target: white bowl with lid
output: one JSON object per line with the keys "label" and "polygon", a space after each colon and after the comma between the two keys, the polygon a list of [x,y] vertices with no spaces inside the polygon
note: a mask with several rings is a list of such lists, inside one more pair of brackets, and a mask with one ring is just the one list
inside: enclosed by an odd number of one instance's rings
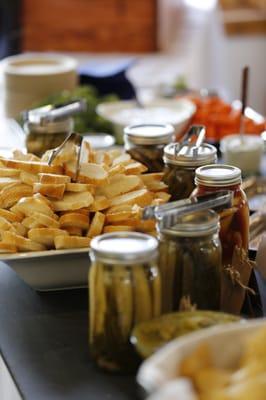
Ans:
{"label": "white bowl with lid", "polygon": [[22,111],[31,107],[38,102],[42,101],[45,97],[63,90],[73,90],[77,84],[77,63],[74,58],[57,54],[35,53],[29,53],[8,57],[2,61],[4,76],[4,92],[5,114],[10,117],[16,117]]}

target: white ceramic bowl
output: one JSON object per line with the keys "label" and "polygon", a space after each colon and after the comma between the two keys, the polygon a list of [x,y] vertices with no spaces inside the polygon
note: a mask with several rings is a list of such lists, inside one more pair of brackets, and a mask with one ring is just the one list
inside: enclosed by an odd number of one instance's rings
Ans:
{"label": "white ceramic bowl", "polygon": [[220,143],[220,149],[223,155],[224,160],[225,164],[233,165],[241,169],[243,175],[247,175],[254,174],[260,172],[261,165],[261,161],[264,149],[264,142],[261,136],[252,135],[244,134],[242,138],[238,133],[234,135],[230,135],[223,138]]}
{"label": "white ceramic bowl", "polygon": [[115,131],[117,142],[121,144],[123,143],[123,132],[125,127],[129,125],[147,123],[170,124],[174,126],[176,134],[179,134],[188,124],[196,110],[195,105],[190,101],[186,99],[158,99],[150,102],[142,108],[138,108],[136,101],[119,101],[99,104],[97,108],[97,113],[101,116],[114,124]]}
{"label": "white ceramic bowl", "polygon": [[4,74],[4,90],[5,112],[8,117],[16,117],[22,111],[29,108],[49,95],[65,90],[70,90],[74,89],[77,83],[77,63],[73,58],[57,54],[36,53],[23,54],[6,58],[2,62]]}
{"label": "white ceramic bowl", "polygon": [[[243,343],[247,336],[258,327],[262,326],[266,326],[266,318],[242,321],[224,325],[219,325],[201,330],[184,336],[174,340],[159,350],[149,358],[142,363],[137,375],[137,381],[145,390],[148,393],[156,392],[172,381],[179,380],[178,375],[179,366],[182,359],[190,353],[203,342],[208,344],[212,353],[215,366],[223,368],[229,368],[235,366],[240,357]],[[162,395],[159,400],[167,400]],[[186,399],[185,395],[177,398]]]}

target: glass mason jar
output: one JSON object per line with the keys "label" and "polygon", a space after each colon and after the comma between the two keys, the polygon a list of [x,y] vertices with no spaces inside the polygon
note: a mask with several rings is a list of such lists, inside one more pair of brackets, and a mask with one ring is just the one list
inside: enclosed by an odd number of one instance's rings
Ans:
{"label": "glass mason jar", "polygon": [[117,233],[104,234],[95,238],[91,241],[91,248],[90,255],[92,263],[89,273],[89,318],[90,322],[89,335],[90,351],[98,366],[111,371],[132,371],[137,367],[139,360],[129,340],[132,329],[137,323],[151,319],[160,315],[161,311],[161,282],[157,264],[158,252],[158,241],[153,237],[142,233],[116,232]]}
{"label": "glass mason jar", "polygon": [[36,155],[40,157],[48,150],[52,149],[59,146],[67,137],[71,132],[73,130],[74,124],[73,118],[69,117],[61,120],[48,122],[42,124],[28,121],[24,125],[24,130],[26,134],[26,143],[27,151]]}
{"label": "glass mason jar", "polygon": [[135,160],[140,162],[148,168],[148,172],[162,172],[164,167],[163,157],[164,147],[173,140],[174,130],[173,126],[160,124],[143,124],[139,125],[133,125],[126,127],[124,131],[125,149],[131,156]]}
{"label": "glass mason jar", "polygon": [[199,195],[224,189],[233,191],[234,196],[233,200],[233,204],[231,208],[227,208],[219,212],[221,229],[220,227],[220,237],[222,248],[223,265],[232,264],[232,259],[235,247],[241,248],[248,252],[249,232],[249,211],[248,202],[245,194],[241,187],[241,170],[236,167],[228,165],[209,165],[197,169],[196,172],[195,182],[197,187],[193,193],[193,195]]}
{"label": "glass mason jar", "polygon": [[164,174],[164,181],[168,186],[168,191],[171,195],[171,201],[183,199],[189,197],[195,187],[195,170],[200,166],[212,163],[216,163],[217,159],[217,151],[215,147],[209,144],[203,143],[200,147],[196,148],[194,144],[190,144],[180,147],[179,143],[171,143],[164,148],[164,161],[165,165]]}
{"label": "glass mason jar", "polygon": [[185,296],[189,296],[192,304],[196,304],[198,309],[211,310],[220,310],[221,278],[221,246],[218,233],[219,227],[219,217],[213,210],[206,210],[180,216],[175,226],[171,228],[158,227],[159,231],[159,267],[161,275],[162,287],[162,312],[170,312],[175,310],[179,310],[181,299]]}

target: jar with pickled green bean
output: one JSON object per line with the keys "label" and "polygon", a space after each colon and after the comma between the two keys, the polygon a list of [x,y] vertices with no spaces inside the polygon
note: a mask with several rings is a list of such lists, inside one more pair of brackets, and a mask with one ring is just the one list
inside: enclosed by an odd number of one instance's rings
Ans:
{"label": "jar with pickled green bean", "polygon": [[179,143],[171,143],[164,148],[164,161],[165,165],[164,172],[164,181],[168,186],[168,190],[172,201],[188,198],[195,188],[194,178],[195,180],[195,171],[199,166],[216,163],[217,159],[217,151],[215,147],[209,144],[204,143],[198,147],[190,143],[181,147],[180,147]]}
{"label": "jar with pickled green bean", "polygon": [[174,132],[173,126],[160,124],[143,124],[139,125],[134,125],[126,127],[124,131],[125,149],[131,156],[135,160],[140,162],[148,168],[148,172],[162,172],[164,167],[163,157],[164,147],[172,141]]}
{"label": "jar with pickled green bean", "polygon": [[219,226],[219,217],[213,210],[206,210],[180,216],[175,226],[170,228],[158,227],[159,231],[159,267],[161,275],[162,287],[162,313],[179,310],[181,299],[185,296],[190,298],[191,303],[196,305],[197,309],[208,310],[220,310],[221,278],[221,246],[218,234]]}
{"label": "jar with pickled green bean", "polygon": [[95,238],[91,242],[91,248],[90,255],[92,263],[89,273],[89,344],[91,353],[98,366],[107,370],[123,372],[134,371],[138,365],[139,360],[130,342],[130,334],[136,323],[149,320],[161,314],[161,283],[159,271],[157,264],[158,252],[158,241],[153,237],[145,234],[132,232],[115,232],[117,233],[104,234]]}

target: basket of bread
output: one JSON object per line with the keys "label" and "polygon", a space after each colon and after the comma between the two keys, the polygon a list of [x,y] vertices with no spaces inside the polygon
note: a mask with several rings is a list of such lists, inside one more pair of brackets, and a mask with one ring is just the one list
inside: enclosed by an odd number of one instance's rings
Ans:
{"label": "basket of bread", "polygon": [[[89,261],[87,253],[92,238],[102,233],[121,231],[137,231],[155,234],[155,221],[141,219],[143,206],[158,205],[168,201],[167,185],[162,181],[163,173],[148,173],[144,165],[132,159],[130,155],[117,148],[106,151],[94,151],[88,142],[84,141],[78,146],[74,140],[67,140],[59,149],[46,152],[41,158],[15,150],[12,158],[0,158],[0,259],[21,273],[23,263],[28,272],[29,265],[36,270],[45,259],[46,268],[53,268],[53,274],[58,268],[63,255],[65,259],[55,287],[60,286],[61,274],[66,275],[67,261],[73,266],[70,262],[72,256],[76,257],[82,267],[83,277],[73,284],[73,275],[66,286],[79,286],[86,283],[87,279],[86,275]],[[75,261],[75,272],[79,267]],[[39,284],[32,284],[37,289]],[[47,289],[50,284],[44,284]]]}

